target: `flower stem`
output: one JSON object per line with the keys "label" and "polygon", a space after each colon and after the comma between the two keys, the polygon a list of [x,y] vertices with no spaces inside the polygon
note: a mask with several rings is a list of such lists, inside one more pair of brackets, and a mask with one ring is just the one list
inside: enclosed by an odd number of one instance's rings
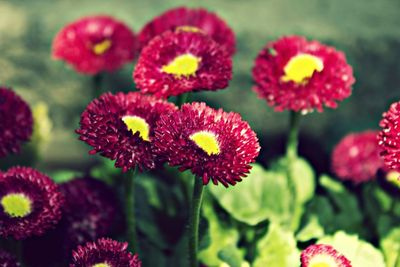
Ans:
{"label": "flower stem", "polygon": [[198,261],[197,254],[199,239],[199,224],[203,194],[204,186],[202,180],[196,177],[193,190],[193,194],[189,218],[189,255],[190,267],[198,267]]}
{"label": "flower stem", "polygon": [[293,176],[294,170],[294,165],[296,160],[298,156],[298,144],[299,126],[300,122],[301,114],[298,112],[291,111],[290,115],[289,128],[289,133],[286,148],[286,156],[287,176],[287,180],[288,186],[292,196],[292,201],[290,207],[292,218],[289,218],[290,229],[296,228],[296,222],[295,218],[297,212],[297,208],[296,204],[297,200],[297,193],[295,181]]}
{"label": "flower stem", "polygon": [[102,93],[102,87],[103,75],[102,73],[98,73],[93,76],[92,89],[93,98],[98,98]]}
{"label": "flower stem", "polygon": [[187,102],[189,100],[190,96],[190,92],[186,93],[184,93],[177,96],[176,105],[180,107],[181,106]]}
{"label": "flower stem", "polygon": [[137,243],[136,220],[135,213],[135,186],[134,179],[137,172],[137,167],[132,171],[128,171],[124,176],[125,202],[125,206],[127,234],[127,239],[130,247],[132,251],[136,252],[138,248]]}

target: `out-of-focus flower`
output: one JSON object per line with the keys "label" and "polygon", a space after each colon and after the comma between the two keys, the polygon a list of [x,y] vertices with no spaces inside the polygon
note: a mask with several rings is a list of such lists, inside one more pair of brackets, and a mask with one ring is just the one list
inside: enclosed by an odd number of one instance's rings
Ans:
{"label": "out-of-focus flower", "polygon": [[32,133],[32,127],[33,121],[31,111],[27,103],[10,89],[2,87],[0,87],[0,158],[12,153],[17,153],[20,149],[21,143],[28,141]]}
{"label": "out-of-focus flower", "polygon": [[231,112],[226,114],[222,109],[216,110],[209,107],[204,103],[194,103],[183,105],[180,110],[167,115],[163,115],[158,122],[155,135],[155,143],[157,150],[161,157],[167,161],[172,166],[179,166],[181,171],[190,169],[193,174],[203,179],[203,183],[207,184],[211,178],[215,185],[219,182],[225,186],[234,185],[245,177],[251,168],[250,163],[254,162],[259,153],[260,147],[256,135],[251,129],[247,122],[243,121],[239,114]]}
{"label": "out-of-focus flower", "polygon": [[18,262],[17,262],[16,258],[7,252],[0,249],[0,266],[3,267],[20,267],[20,263]]}
{"label": "out-of-focus flower", "polygon": [[152,96],[143,95],[136,92],[132,92],[127,94],[121,93],[114,94],[108,93],[104,94],[90,103],[81,116],[80,127],[77,131],[81,140],[93,147],[89,154],[101,153],[101,155],[116,161],[114,166],[122,168],[124,172],[137,166],[140,170],[154,168],[158,162],[154,150],[153,142],[155,125],[161,114],[165,114],[173,111],[177,108],[171,103],[156,98]]}
{"label": "out-of-focus flower", "polygon": [[351,262],[343,255],[331,246],[322,244],[315,244],[317,245],[312,245],[302,251],[301,256],[301,267],[315,267],[319,266],[324,267],[352,267]]}
{"label": "out-of-focus flower", "polygon": [[135,267],[141,267],[141,262],[136,254],[134,255],[127,251],[128,243],[122,243],[109,239],[103,238],[94,242],[90,242],[83,246],[79,246],[73,253],[73,260],[69,267]]}
{"label": "out-of-focus flower", "polygon": [[380,149],[377,138],[378,132],[370,130],[359,133],[353,133],[346,136],[337,144],[332,154],[332,168],[337,177],[343,180],[349,180],[356,184],[375,179],[377,174],[378,169],[383,167],[383,161],[380,155]]}
{"label": "out-of-focus flower", "polygon": [[50,178],[35,170],[27,167],[13,167],[6,172],[0,175],[0,236],[6,237],[11,236],[17,239],[23,239],[35,235],[41,235],[56,225],[61,217],[61,207],[63,203],[63,198],[57,187]]}
{"label": "out-of-focus flower", "polygon": [[389,110],[383,114],[383,118],[379,124],[382,129],[379,133],[379,144],[383,151],[381,155],[387,168],[395,171],[400,172],[400,129],[399,125],[400,121],[400,102],[396,102],[391,105]]}
{"label": "out-of-focus flower", "polygon": [[153,94],[158,97],[166,98],[188,92],[204,90],[215,90],[222,89],[227,87],[232,76],[232,61],[229,55],[224,52],[220,45],[204,34],[200,32],[178,31],[172,32],[167,32],[153,39],[142,51],[133,75],[137,87],[144,93],[148,93]]}
{"label": "out-of-focus flower", "polygon": [[235,51],[235,35],[231,28],[226,23],[226,22],[215,14],[203,8],[197,8],[193,9],[185,7],[179,7],[168,10],[148,23],[144,27],[138,35],[139,42],[141,47],[145,47],[153,38],[169,30],[172,31],[178,30],[187,31],[202,32],[208,35],[222,47],[228,54],[233,55]]}
{"label": "out-of-focus flower", "polygon": [[126,63],[131,62],[134,58],[137,49],[136,38],[128,26],[112,17],[100,15],[87,17],[82,18],[65,26],[56,36],[53,42],[52,54],[55,59],[64,60],[69,64],[78,72],[86,74],[96,74],[105,71],[110,72],[116,70]]}
{"label": "out-of-focus flower", "polygon": [[48,108],[47,104],[43,102],[40,102],[32,106],[33,120],[34,118],[33,131],[31,141],[31,143],[35,145],[39,150],[45,147],[47,143],[51,140],[52,122],[49,116],[48,112]]}
{"label": "out-of-focus flower", "polygon": [[304,38],[299,36],[289,36],[270,43],[260,52],[255,61],[255,65],[253,69],[253,77],[256,83],[254,89],[260,97],[266,100],[269,105],[274,107],[276,111],[291,110],[307,113],[316,109],[322,113],[324,107],[337,108],[337,101],[343,100],[351,95],[351,86],[355,81],[351,67],[346,61],[345,55],[334,48],[322,44],[316,41],[308,41]]}

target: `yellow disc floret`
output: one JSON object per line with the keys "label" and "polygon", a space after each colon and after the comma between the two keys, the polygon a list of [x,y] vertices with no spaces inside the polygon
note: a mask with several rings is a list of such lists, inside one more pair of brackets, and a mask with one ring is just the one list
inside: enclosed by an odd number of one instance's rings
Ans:
{"label": "yellow disc floret", "polygon": [[122,118],[122,120],[130,131],[132,131],[132,134],[136,134],[134,133],[139,132],[139,136],[145,141],[150,141],[149,137],[150,127],[146,120],[138,116],[127,115]]}
{"label": "yellow disc floret", "polygon": [[220,153],[220,149],[218,141],[216,136],[214,133],[206,131],[200,131],[190,135],[190,139],[200,148],[210,156],[213,155],[217,155]]}
{"label": "yellow disc floret", "polygon": [[291,81],[300,84],[307,82],[307,79],[311,78],[315,71],[320,72],[322,71],[324,67],[323,63],[321,59],[315,56],[308,54],[300,54],[295,56],[289,60],[289,62],[285,65],[284,70],[284,75],[281,79],[286,82]]}
{"label": "yellow disc floret", "polygon": [[391,170],[393,171],[389,171],[386,175],[386,177],[387,181],[396,186],[400,188],[400,172],[395,171]]}
{"label": "yellow disc floret", "polygon": [[326,255],[316,255],[310,262],[309,267],[337,267],[338,265],[334,259],[333,260],[332,256]]}
{"label": "yellow disc floret", "polygon": [[191,32],[196,32],[203,33],[205,32],[201,29],[197,27],[188,25],[184,25],[182,26],[178,26],[176,29],[176,31]]}
{"label": "yellow disc floret", "polygon": [[106,39],[94,45],[92,49],[93,49],[93,52],[97,55],[102,55],[109,50],[112,44],[112,42],[110,40]]}
{"label": "yellow disc floret", "polygon": [[109,267],[111,266],[106,263],[99,263],[92,266],[93,267]]}
{"label": "yellow disc floret", "polygon": [[184,54],[176,57],[169,63],[168,64],[163,66],[162,69],[163,72],[174,75],[175,77],[180,78],[183,76],[187,77],[192,76],[194,76],[199,68],[199,66],[201,59],[193,55],[188,53],[189,54]]}
{"label": "yellow disc floret", "polygon": [[21,193],[12,193],[4,196],[1,200],[1,204],[5,213],[11,217],[16,218],[20,218],[24,217],[28,215],[32,212],[32,202],[28,197]]}

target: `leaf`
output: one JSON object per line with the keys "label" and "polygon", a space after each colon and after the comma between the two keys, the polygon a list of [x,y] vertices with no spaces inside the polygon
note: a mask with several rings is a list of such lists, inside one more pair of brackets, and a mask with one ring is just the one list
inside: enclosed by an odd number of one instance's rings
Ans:
{"label": "leaf", "polygon": [[296,238],[299,241],[304,242],[308,241],[312,239],[320,238],[325,235],[324,229],[320,223],[318,217],[314,215],[311,215],[306,225],[297,233]]}
{"label": "leaf", "polygon": [[299,256],[300,253],[296,246],[296,241],[292,232],[286,231],[277,224],[271,223],[268,230],[267,234],[259,241],[257,245],[257,249],[258,255],[253,265],[255,267],[291,267],[300,265]]}
{"label": "leaf", "polygon": [[323,244],[327,244],[333,246],[337,250],[348,258],[351,262],[353,267],[385,267],[384,259],[382,254],[379,250],[369,243],[365,241],[359,239],[357,235],[349,235],[342,231],[338,231],[332,236],[327,236],[319,240],[318,243]]}
{"label": "leaf", "polygon": [[268,172],[260,165],[254,164],[250,174],[243,181],[232,187],[227,188],[220,186],[213,186],[209,187],[210,191],[219,204],[234,218],[239,221],[253,226],[268,219],[272,221],[281,222],[287,220],[290,215],[290,204],[291,196],[287,184],[286,178],[282,173]]}
{"label": "leaf", "polygon": [[400,267],[400,227],[399,227],[392,229],[392,231],[380,241],[380,245],[382,249],[385,256],[387,267]]}
{"label": "leaf", "polygon": [[80,172],[69,170],[61,170],[51,174],[50,176],[55,183],[62,183],[67,182],[74,179],[79,177],[83,177],[83,174]]}

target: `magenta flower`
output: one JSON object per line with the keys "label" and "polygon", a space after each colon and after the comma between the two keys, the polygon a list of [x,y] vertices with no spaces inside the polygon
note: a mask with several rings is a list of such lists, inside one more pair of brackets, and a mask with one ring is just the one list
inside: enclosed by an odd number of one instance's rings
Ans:
{"label": "magenta flower", "polygon": [[311,267],[315,266],[334,267],[352,267],[351,262],[343,255],[331,246],[322,244],[316,244],[308,247],[302,251],[301,256],[301,267]]}

